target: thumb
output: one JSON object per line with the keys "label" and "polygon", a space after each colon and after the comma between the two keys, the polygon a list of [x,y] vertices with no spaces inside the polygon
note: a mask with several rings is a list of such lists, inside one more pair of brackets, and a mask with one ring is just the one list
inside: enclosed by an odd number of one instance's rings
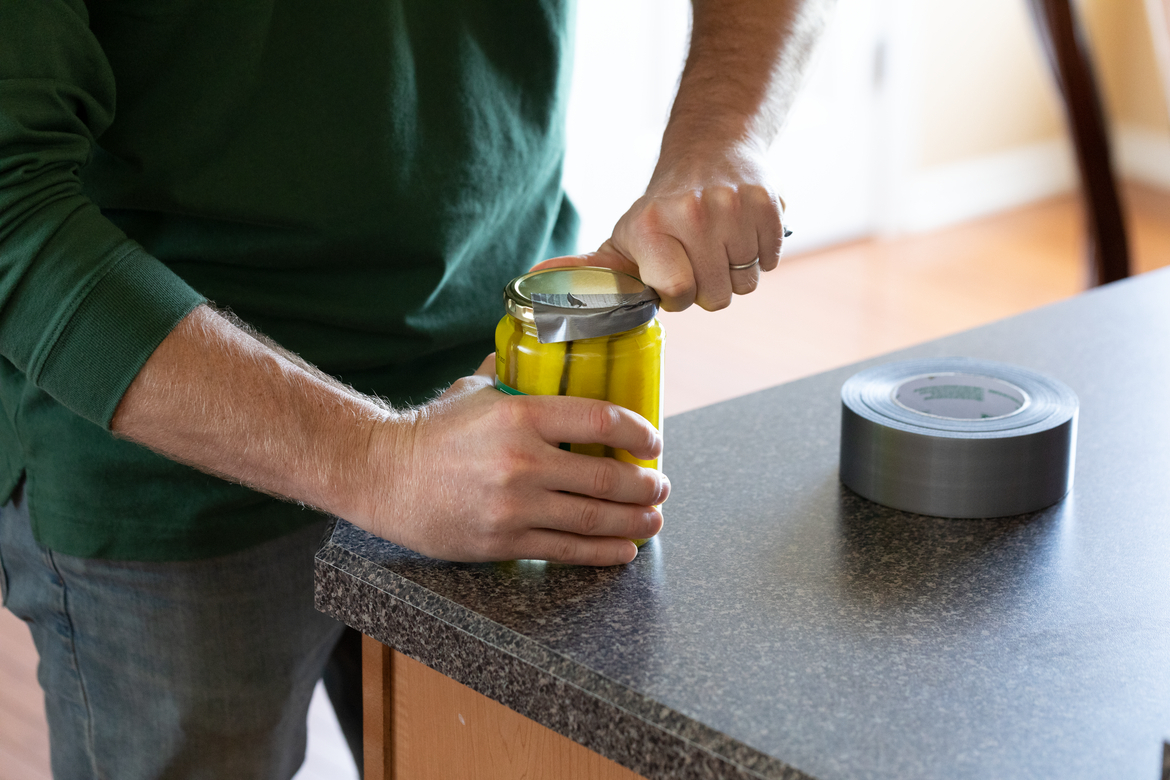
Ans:
{"label": "thumb", "polygon": [[473,376],[482,376],[493,380],[495,376],[495,353],[493,352],[487,356],[475,372]]}
{"label": "thumb", "polygon": [[607,240],[597,251],[582,254],[562,256],[548,259],[534,265],[530,270],[535,271],[561,267],[569,267],[590,266],[603,267],[622,272],[640,278],[637,264],[617,250],[611,240]]}

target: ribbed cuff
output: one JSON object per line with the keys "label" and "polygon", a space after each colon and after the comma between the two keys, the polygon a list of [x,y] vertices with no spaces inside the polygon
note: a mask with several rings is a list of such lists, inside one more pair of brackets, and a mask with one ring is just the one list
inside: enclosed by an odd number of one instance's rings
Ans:
{"label": "ribbed cuff", "polygon": [[36,383],[68,408],[107,429],[115,410],[126,390],[145,362],[161,342],[186,315],[206,300],[160,261],[136,245],[119,259],[114,261],[81,302],[62,330],[36,378]]}

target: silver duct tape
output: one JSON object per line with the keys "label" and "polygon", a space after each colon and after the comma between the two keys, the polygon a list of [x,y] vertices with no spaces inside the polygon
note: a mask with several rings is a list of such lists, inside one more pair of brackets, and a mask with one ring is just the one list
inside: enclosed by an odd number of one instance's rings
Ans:
{"label": "silver duct tape", "polygon": [[635,328],[653,319],[657,312],[659,297],[652,289],[646,288],[636,295],[608,294],[551,294],[539,293],[531,295],[533,312],[539,343],[553,343],[612,335]]}
{"label": "silver duct tape", "polygon": [[1058,502],[1072,487],[1079,399],[1064,383],[1029,369],[986,360],[954,357],[904,361],[869,368],[848,379],[842,388],[840,481],[863,497],[892,508],[938,517],[961,518],[1001,517],[1034,511]]}

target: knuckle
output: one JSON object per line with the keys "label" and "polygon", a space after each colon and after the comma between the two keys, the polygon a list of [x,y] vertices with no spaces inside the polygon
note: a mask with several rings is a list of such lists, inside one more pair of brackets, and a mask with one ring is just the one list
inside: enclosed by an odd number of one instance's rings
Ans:
{"label": "knuckle", "polygon": [[599,497],[610,497],[616,487],[617,481],[617,476],[614,464],[608,459],[594,458],[597,462],[593,476],[592,495]]}
{"label": "knuckle", "polygon": [[741,282],[736,286],[739,288],[736,292],[741,295],[745,294],[749,294],[757,289],[759,282],[759,278],[758,274],[753,273],[746,279]]}
{"label": "knuckle", "polygon": [[704,296],[703,300],[697,302],[705,310],[713,312],[727,308],[731,302],[731,293],[709,296]]}
{"label": "knuckle", "polygon": [[497,487],[505,490],[510,489],[523,482],[529,475],[532,465],[532,457],[527,453],[517,448],[504,448],[498,455],[496,461],[497,467],[495,471],[496,478],[495,483]]}
{"label": "knuckle", "polygon": [[694,290],[694,285],[693,281],[687,273],[681,271],[669,275],[663,280],[659,281],[657,288],[658,292],[663,295],[670,298],[680,298],[688,296]]}
{"label": "knuckle", "polygon": [[735,187],[727,186],[721,186],[713,189],[711,193],[712,200],[716,207],[722,211],[734,213],[740,210],[742,205],[741,194]]}
{"label": "knuckle", "polygon": [[766,226],[770,229],[778,230],[781,222],[783,211],[779,197],[768,187],[761,185],[748,185],[743,188],[742,193],[743,208],[753,221]]}
{"label": "knuckle", "polygon": [[767,259],[769,257],[776,257],[780,254],[782,245],[782,239],[778,231],[776,232],[767,243],[761,243],[759,248],[761,260]]}
{"label": "knuckle", "polygon": [[473,382],[472,377],[461,377],[451,384],[450,391],[457,393],[462,393],[470,389]]}
{"label": "knuckle", "polygon": [[505,560],[514,557],[514,552],[508,544],[506,538],[502,535],[495,535],[483,543],[483,552],[485,560]]}
{"label": "knuckle", "polygon": [[647,505],[653,505],[658,503],[658,498],[663,493],[662,481],[656,471],[652,469],[645,469],[642,482],[642,486],[646,500],[640,503]]}
{"label": "knuckle", "polygon": [[754,204],[758,204],[762,208],[772,210],[778,215],[780,212],[780,204],[778,196],[771,188],[764,184],[756,183],[745,185],[742,190],[745,199]]}
{"label": "knuckle", "polygon": [[529,427],[532,423],[532,411],[529,404],[524,403],[525,399],[513,396],[509,396],[497,403],[493,410],[502,418],[501,422],[505,427],[516,428]]}
{"label": "knuckle", "polygon": [[666,225],[666,217],[662,205],[657,201],[649,201],[638,215],[635,226],[636,232],[642,236],[664,232]]}
{"label": "knuckle", "polygon": [[689,224],[701,226],[707,222],[707,208],[702,192],[694,191],[681,196],[677,203],[677,207],[683,219]]}
{"label": "knuckle", "polygon": [[584,501],[577,520],[577,533],[583,535],[596,535],[601,528],[602,518],[599,503],[592,501]]}
{"label": "knuckle", "polygon": [[574,543],[571,539],[565,538],[560,538],[552,545],[550,560],[566,562],[574,560],[575,547]]}
{"label": "knuckle", "polygon": [[488,538],[485,545],[493,549],[497,547],[500,541],[502,529],[508,526],[513,516],[513,507],[512,502],[502,495],[485,503],[483,515],[487,525],[487,532]]}
{"label": "knuckle", "polygon": [[601,440],[608,440],[620,423],[621,417],[619,408],[612,404],[606,403],[599,403],[592,406],[590,412],[590,425],[592,429]]}
{"label": "knuckle", "polygon": [[492,533],[488,534],[482,542],[482,551],[487,559],[503,560],[514,556],[516,551],[513,536],[501,528]]}
{"label": "knuckle", "polygon": [[774,194],[769,192],[767,195],[767,200],[763,202],[762,207],[770,220],[779,225],[783,216],[783,209],[778,197]]}

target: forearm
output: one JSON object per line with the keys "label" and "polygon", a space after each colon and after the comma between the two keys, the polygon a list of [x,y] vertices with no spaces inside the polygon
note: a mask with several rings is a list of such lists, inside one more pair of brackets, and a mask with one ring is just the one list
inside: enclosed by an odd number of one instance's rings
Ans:
{"label": "forearm", "polygon": [[560,451],[560,441],[599,442],[648,459],[661,453],[661,438],[651,425],[637,415],[601,401],[562,397],[510,397],[493,389],[489,376],[494,360],[486,359],[477,374],[457,381],[442,397],[423,407],[399,413],[353,391],[203,305],[183,320],[153,353],[120,402],[111,424],[114,432],[202,470],[334,513],[369,531],[430,556],[455,560],[495,560],[537,558],[605,566],[630,560],[637,551],[627,539],[652,537],[661,527],[661,514],[653,507],[666,499],[670,485],[658,472],[611,460]]}
{"label": "forearm", "polygon": [[805,73],[815,43],[827,21],[833,0],[695,0],[689,53],[663,138],[658,160],[646,191],[616,223],[612,236],[593,254],[552,258],[537,268],[582,264],[603,265],[636,275],[659,293],[664,310],[679,311],[694,303],[713,312],[730,304],[733,294],[746,295],[757,288],[760,273],[777,266],[783,246],[782,200],[769,182],[764,167],[764,152],[782,127]]}
{"label": "forearm", "polygon": [[829,16],[833,0],[694,0],[694,15],[689,53],[663,141],[663,158],[706,147],[747,142],[762,149],[769,145],[783,124],[800,85],[816,41]]}
{"label": "forearm", "polygon": [[196,468],[283,497],[348,517],[369,514],[357,485],[368,484],[368,441],[375,426],[396,416],[370,399],[360,396],[283,351],[266,344],[204,305],[196,309],[163,341],[138,374],[118,406],[111,424],[113,432]]}

